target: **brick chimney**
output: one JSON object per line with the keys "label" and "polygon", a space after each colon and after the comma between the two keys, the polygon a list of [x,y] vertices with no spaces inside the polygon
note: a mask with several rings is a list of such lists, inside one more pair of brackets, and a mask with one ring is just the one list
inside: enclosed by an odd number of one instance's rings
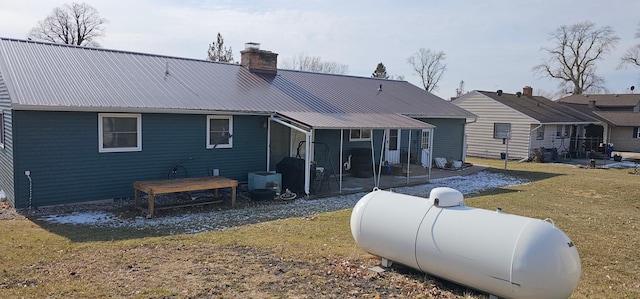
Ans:
{"label": "brick chimney", "polygon": [[533,90],[531,86],[527,86],[523,87],[523,95],[526,96],[532,97],[533,95]]}
{"label": "brick chimney", "polygon": [[588,107],[592,109],[595,109],[596,107],[596,101],[594,100],[589,100],[588,103]]}
{"label": "brick chimney", "polygon": [[277,56],[279,55],[270,51],[260,50],[260,44],[258,43],[250,42],[245,44],[245,49],[241,51],[241,65],[249,70],[249,71],[258,73],[275,74],[277,73]]}

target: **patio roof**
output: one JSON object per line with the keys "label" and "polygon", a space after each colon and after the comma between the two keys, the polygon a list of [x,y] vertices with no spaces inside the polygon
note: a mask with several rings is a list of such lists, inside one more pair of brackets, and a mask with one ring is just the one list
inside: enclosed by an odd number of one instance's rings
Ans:
{"label": "patio roof", "polygon": [[317,129],[409,129],[431,129],[436,127],[432,125],[406,116],[396,114],[381,114],[359,113],[328,113],[302,112],[282,112],[278,114],[312,128]]}

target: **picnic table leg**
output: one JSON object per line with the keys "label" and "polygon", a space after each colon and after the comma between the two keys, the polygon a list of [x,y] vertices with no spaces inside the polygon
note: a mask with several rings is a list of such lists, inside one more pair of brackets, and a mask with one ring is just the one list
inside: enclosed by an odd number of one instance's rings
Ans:
{"label": "picnic table leg", "polygon": [[216,198],[216,200],[219,196],[219,193],[217,188],[215,189],[214,190],[214,198]]}
{"label": "picnic table leg", "polygon": [[150,192],[148,202],[148,207],[147,218],[149,219],[153,218],[154,210],[154,194]]}
{"label": "picnic table leg", "polygon": [[236,188],[234,185],[232,188],[231,197],[231,201],[232,207],[235,206],[236,198]]}

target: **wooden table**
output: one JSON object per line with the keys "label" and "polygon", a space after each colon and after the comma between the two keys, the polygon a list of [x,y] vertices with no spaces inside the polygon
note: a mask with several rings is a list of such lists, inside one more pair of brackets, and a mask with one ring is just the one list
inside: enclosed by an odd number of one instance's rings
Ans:
{"label": "wooden table", "polygon": [[231,202],[232,206],[235,206],[236,196],[236,189],[238,181],[218,176],[209,176],[207,177],[186,178],[178,179],[148,181],[140,181],[132,183],[135,191],[135,201],[136,207],[140,207],[140,191],[147,193],[149,196],[148,203],[147,218],[152,218],[154,213],[154,199],[155,195],[159,194],[214,189],[214,197],[218,198],[218,188],[232,188],[231,197]]}

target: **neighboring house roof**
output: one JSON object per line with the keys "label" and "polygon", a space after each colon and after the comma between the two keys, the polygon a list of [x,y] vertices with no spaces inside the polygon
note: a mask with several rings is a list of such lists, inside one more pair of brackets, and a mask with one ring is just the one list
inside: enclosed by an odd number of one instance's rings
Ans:
{"label": "neighboring house roof", "polygon": [[595,101],[595,106],[608,107],[633,107],[638,105],[640,101],[640,94],[588,94],[584,95],[573,95],[558,99],[558,102],[564,103],[575,104],[579,104],[588,105],[591,101]]}
{"label": "neighboring house roof", "polygon": [[606,120],[606,122],[616,126],[629,127],[636,127],[640,126],[640,112],[631,112],[609,111],[593,111],[594,114]]}
{"label": "neighboring house roof", "polygon": [[499,96],[497,92],[481,91],[475,91],[517,111],[531,118],[536,120],[542,124],[567,123],[593,123],[594,119],[580,112],[541,96],[532,96],[503,93]]}
{"label": "neighboring house roof", "polygon": [[72,46],[40,42],[0,38],[0,72],[6,83],[14,109],[101,111],[149,111],[153,112],[198,111],[205,113],[212,111],[258,113],[276,113],[285,112],[351,115],[352,120],[364,120],[361,114],[398,114],[415,117],[436,118],[471,118],[475,115],[407,82],[372,78],[305,72],[279,69],[276,75],[254,73],[237,64],[224,63],[113,50]]}

